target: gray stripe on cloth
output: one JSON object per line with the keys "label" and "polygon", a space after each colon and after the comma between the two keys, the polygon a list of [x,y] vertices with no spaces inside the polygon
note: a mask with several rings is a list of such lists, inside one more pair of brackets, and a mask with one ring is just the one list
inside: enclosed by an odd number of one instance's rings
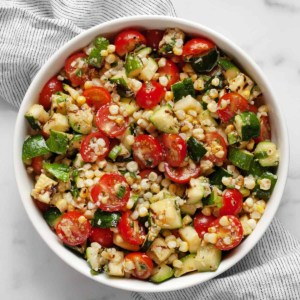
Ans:
{"label": "gray stripe on cloth", "polygon": [[258,299],[262,300],[266,299],[287,299],[292,300],[300,299],[300,243],[286,231],[276,217],[263,237],[248,255],[236,265],[216,278],[188,289],[184,289],[172,292],[156,293],[132,293],[133,300],[164,300],[181,299],[198,300],[202,299],[225,300],[246,299],[244,300]]}
{"label": "gray stripe on cloth", "polygon": [[170,0],[133,0],[129,1],[125,0],[36,0],[21,0],[5,1],[0,1],[0,100],[10,103],[18,108],[22,100],[30,83],[37,72],[49,57],[61,46],[84,30],[106,21],[125,16],[136,15],[152,15],[150,14],[176,16],[174,8]]}

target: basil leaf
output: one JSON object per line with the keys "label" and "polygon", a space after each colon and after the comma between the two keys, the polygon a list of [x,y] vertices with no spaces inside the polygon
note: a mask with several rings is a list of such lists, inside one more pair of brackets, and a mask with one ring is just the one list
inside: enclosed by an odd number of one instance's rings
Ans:
{"label": "basil leaf", "polygon": [[121,215],[119,212],[115,212],[109,213],[111,212],[105,212],[99,209],[98,208],[94,215],[94,219],[91,222],[91,223],[93,227],[108,228],[113,227],[117,227]]}
{"label": "basil leaf", "polygon": [[32,136],[26,139],[23,145],[22,154],[22,159],[25,160],[31,159],[31,158],[47,154],[49,153],[49,150],[44,139],[42,135],[34,135],[36,136]]}
{"label": "basil leaf", "polygon": [[51,131],[50,136],[47,140],[46,143],[50,151],[57,154],[64,154],[67,152],[69,140],[68,135],[65,133],[52,130]]}
{"label": "basil leaf", "polygon": [[58,179],[64,182],[70,181],[69,180],[70,176],[69,174],[70,170],[69,166],[62,164],[54,163],[52,164],[48,162],[44,162],[43,167],[44,169]]}

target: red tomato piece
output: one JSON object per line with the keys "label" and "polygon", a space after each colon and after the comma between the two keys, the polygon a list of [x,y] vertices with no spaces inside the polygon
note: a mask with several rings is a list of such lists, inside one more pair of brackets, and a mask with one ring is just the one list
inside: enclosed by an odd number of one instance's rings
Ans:
{"label": "red tomato piece", "polygon": [[236,189],[226,189],[223,194],[223,205],[220,209],[219,214],[219,216],[230,215],[236,215],[241,211],[243,203],[243,195]]}
{"label": "red tomato piece", "polygon": [[103,228],[93,227],[90,234],[89,239],[92,244],[92,242],[96,242],[98,243],[102,246],[106,248],[114,246],[113,245],[113,232],[108,228]]}
{"label": "red tomato piece", "polygon": [[195,163],[190,161],[188,166],[175,168],[168,165],[170,164],[166,163],[165,164],[165,171],[168,178],[177,183],[188,183],[192,177],[193,178],[194,178],[199,176],[201,172],[200,167],[195,164]]}
{"label": "red tomato piece", "polygon": [[124,118],[122,122],[123,123],[118,123],[114,120],[111,120],[110,117],[113,117],[112,116],[109,110],[110,104],[106,104],[106,105],[101,106],[96,115],[96,124],[99,130],[100,130],[105,133],[105,134],[111,138],[117,137],[123,134],[126,129],[128,122],[128,118]]}
{"label": "red tomato piece", "polygon": [[120,234],[124,240],[133,245],[141,245],[144,241],[146,236],[145,233],[143,226],[137,221],[139,220],[133,220],[130,215],[133,212],[129,211],[125,211],[122,215],[118,224],[118,227]]}
{"label": "red tomato piece", "polygon": [[35,204],[39,210],[43,213],[47,211],[48,210],[50,206],[47,204],[35,199],[33,199]]}
{"label": "red tomato piece", "polygon": [[247,111],[249,108],[249,104],[247,100],[244,97],[237,93],[233,92],[225,94],[219,99],[218,104],[218,108],[217,113],[222,122],[227,122],[237,114],[241,112]]}
{"label": "red tomato piece", "polygon": [[217,235],[217,242],[215,245],[218,249],[223,250],[229,250],[234,248],[239,245],[242,240],[243,236],[243,229],[241,223],[237,217],[230,215],[227,216],[229,222],[229,226],[222,226],[220,223],[220,219],[225,217],[220,217],[211,223],[208,229],[208,232],[215,232]]}
{"label": "red tomato piece", "polygon": [[[224,138],[218,133],[216,132],[206,133],[205,138],[206,144],[211,148],[211,152],[209,156],[208,157],[209,160],[214,163],[221,163],[226,159],[227,155],[227,145]],[[219,151],[223,151],[224,153],[222,157],[219,157],[219,156],[215,154],[219,152]]]}
{"label": "red tomato piece", "polygon": [[39,96],[39,104],[41,105],[46,109],[44,110],[49,110],[51,107],[51,98],[52,94],[56,93],[63,90],[62,82],[57,79],[57,76],[54,76],[45,84]]}
{"label": "red tomato piece", "polygon": [[185,141],[177,134],[163,134],[162,137],[162,141],[164,148],[166,161],[170,167],[178,167],[181,165],[185,158],[187,154],[187,145]]}
{"label": "red tomato piece", "polygon": [[81,244],[85,242],[89,236],[91,231],[91,226],[89,222],[83,215],[83,214],[78,211],[71,211],[62,215],[61,219],[56,226],[55,230],[58,237],[66,244],[71,246],[75,246]]}
{"label": "red tomato piece", "polygon": [[192,56],[197,56],[202,54],[206,52],[215,47],[215,44],[211,41],[207,39],[203,38],[196,38],[189,40],[183,47],[183,57]]}
{"label": "red tomato piece", "polygon": [[31,167],[32,167],[34,172],[36,175],[40,175],[43,167],[43,157],[41,156],[36,157],[32,158]]}
{"label": "red tomato piece", "polygon": [[148,47],[150,47],[155,51],[159,49],[159,43],[162,39],[164,34],[164,31],[162,30],[146,30],[144,34],[146,39],[146,43]]}
{"label": "red tomato piece", "polygon": [[254,105],[250,105],[250,103],[248,109],[250,112],[257,113],[258,112],[258,108]]}
{"label": "red tomato piece", "polygon": [[80,52],[72,55],[66,60],[65,64],[65,68],[66,74],[68,78],[71,82],[73,86],[78,86],[83,84],[88,78],[88,73],[89,67],[87,62],[86,61],[86,54],[82,52]]}
{"label": "red tomato piece", "polygon": [[170,60],[167,60],[165,66],[161,67],[160,66],[156,73],[159,73],[159,76],[166,76],[168,79],[168,83],[166,87],[167,90],[170,90],[172,85],[178,81],[179,81],[180,77],[178,68],[174,62]]}
{"label": "red tomato piece", "polygon": [[103,105],[108,103],[111,102],[111,96],[110,94],[105,88],[101,87],[91,87],[91,88],[84,90],[83,95],[86,99],[89,106],[93,107],[97,110]]}
{"label": "red tomato piece", "polygon": [[142,134],[143,135],[139,135],[135,138],[135,142],[133,145],[133,152],[134,160],[138,163],[141,168],[153,168],[157,166],[162,160],[163,156],[163,150],[161,145],[157,139],[150,135],[146,135]]}
{"label": "red tomato piece", "polygon": [[86,136],[83,140],[81,144],[80,151],[82,158],[85,162],[94,162],[98,159],[102,159],[106,156],[109,151],[109,141],[108,139],[103,133],[99,132],[93,132]]}
{"label": "red tomato piece", "polygon": [[155,81],[151,81],[147,82],[144,82],[139,90],[136,95],[136,101],[139,106],[145,109],[149,109],[155,107],[164,98],[165,92],[165,88],[157,82]]}
{"label": "red tomato piece", "polygon": [[132,51],[138,46],[144,44],[146,44],[146,40],[144,36],[138,31],[133,29],[128,29],[119,33],[115,38],[115,39],[114,43],[116,48],[116,52],[119,56],[123,56],[128,53]]}
{"label": "red tomato piece", "polygon": [[116,173],[107,173],[100,178],[99,183],[95,184],[91,190],[91,196],[93,200],[99,207],[101,209],[105,211],[120,211],[125,210],[130,194],[130,188],[124,176]]}
{"label": "red tomato piece", "polygon": [[136,278],[144,280],[150,277],[152,273],[153,269],[153,263],[151,259],[144,253],[138,252],[134,252],[130,253],[125,256],[125,263],[127,262],[126,261],[130,261],[134,263],[135,268],[132,271],[131,275]]}
{"label": "red tomato piece", "polygon": [[268,116],[261,116],[260,119],[260,133],[259,137],[258,137],[254,139],[256,143],[267,140],[271,140],[271,128]]}
{"label": "red tomato piece", "polygon": [[213,221],[217,218],[212,215],[210,216],[206,216],[200,212],[195,216],[194,221],[194,227],[198,234],[200,238],[203,238],[204,234],[208,232],[207,231],[210,225]]}

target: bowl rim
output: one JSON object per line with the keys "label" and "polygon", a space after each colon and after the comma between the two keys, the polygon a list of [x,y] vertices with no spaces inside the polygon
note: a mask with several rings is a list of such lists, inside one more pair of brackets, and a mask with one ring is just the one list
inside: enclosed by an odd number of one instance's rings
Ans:
{"label": "bowl rim", "polygon": [[[263,235],[273,219],[279,206],[283,193],[287,177],[289,161],[289,152],[288,133],[286,123],[282,114],[280,114],[280,106],[265,75],[253,60],[235,43],[231,41],[221,34],[199,23],[190,21],[185,19],[166,16],[153,15],[149,16],[143,15],[124,17],[102,23],[84,31],[70,40],[57,50],[46,62],[38,72],[32,81],[24,97],[18,113],[14,131],[14,150],[13,157],[16,180],[21,199],[27,214],[33,225],[44,241],[52,250],[59,257],[74,269],[88,277],[100,283],[113,287],[130,291],[143,292],[166,292],[190,287],[202,283],[219,275],[235,265],[256,245]],[[200,35],[208,36],[212,39],[220,41],[229,48],[231,52],[235,52],[234,56],[230,52],[230,55],[235,58],[238,56],[242,66],[247,63],[255,75],[266,88],[273,109],[275,109],[276,119],[280,133],[280,145],[281,157],[278,180],[272,195],[272,205],[267,206],[268,210],[268,217],[264,215],[258,223],[257,228],[236,250],[230,258],[227,264],[222,263],[217,271],[208,273],[196,273],[205,275],[194,277],[190,275],[170,280],[158,285],[152,283],[139,281],[132,279],[116,279],[109,277],[109,281],[102,275],[92,277],[88,271],[74,263],[74,257],[69,255],[66,251],[71,252],[64,248],[62,244],[45,237],[45,231],[47,227],[40,222],[41,216],[36,210],[32,201],[28,201],[29,195],[22,193],[22,188],[24,176],[20,171],[22,167],[24,168],[20,154],[24,137],[21,129],[24,121],[24,115],[32,94],[36,94],[36,90],[41,84],[41,78],[47,78],[47,70],[65,53],[78,42],[85,37],[92,34],[99,35],[104,27],[108,30],[110,26],[122,26],[126,29],[126,22],[136,22],[136,27],[143,26],[141,27],[156,28],[160,26],[149,26],[148,24],[154,24],[161,21],[174,23],[174,27],[184,26],[193,28],[193,30],[198,31]],[[140,25],[139,22],[143,22],[147,20],[147,25]],[[247,241],[247,247],[239,248]],[[176,284],[164,284],[167,282],[175,282],[176,279]]]}

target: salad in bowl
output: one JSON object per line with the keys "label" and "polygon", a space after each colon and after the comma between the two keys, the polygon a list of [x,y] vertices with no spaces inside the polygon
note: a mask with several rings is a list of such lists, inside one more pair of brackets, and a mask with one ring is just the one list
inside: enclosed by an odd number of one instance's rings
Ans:
{"label": "salad in bowl", "polygon": [[260,88],[250,76],[212,41],[202,36],[191,36],[179,28],[156,29],[143,31],[132,28],[125,28],[112,37],[99,36],[83,48],[67,58],[63,68],[42,87],[38,101],[29,108],[25,115],[30,128],[22,150],[22,159],[34,183],[31,196],[47,223],[66,247],[86,260],[95,276],[102,272],[115,277],[132,277],[157,283],[192,272],[213,272],[218,269],[223,254],[237,247],[247,236],[251,235],[264,212],[277,180],[276,172],[280,159],[277,145],[272,141],[268,107]]}

